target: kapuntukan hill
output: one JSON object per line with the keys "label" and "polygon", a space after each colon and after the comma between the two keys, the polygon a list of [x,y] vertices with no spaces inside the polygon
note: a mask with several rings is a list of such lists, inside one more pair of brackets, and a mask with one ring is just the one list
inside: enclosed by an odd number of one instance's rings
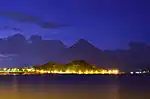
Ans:
{"label": "kapuntukan hill", "polygon": [[87,62],[83,60],[75,60],[77,61],[73,61],[67,64],[61,64],[53,62],[50,62],[42,65],[38,65],[32,66],[21,68],[2,68],[1,67],[0,72],[3,76],[4,73],[5,75],[16,74],[14,75],[19,74],[27,75],[34,74],[119,74],[119,70],[117,69],[105,69],[99,68],[95,65],[90,64]]}

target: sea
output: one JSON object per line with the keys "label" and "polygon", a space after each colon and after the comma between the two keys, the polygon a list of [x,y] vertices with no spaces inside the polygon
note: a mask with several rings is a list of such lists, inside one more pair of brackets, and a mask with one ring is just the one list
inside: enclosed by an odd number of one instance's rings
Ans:
{"label": "sea", "polygon": [[19,75],[13,76],[6,75],[4,76],[0,76],[0,99],[150,99],[150,76],[137,76],[139,75],[134,76],[128,75],[124,76],[112,75],[23,75],[17,76]]}

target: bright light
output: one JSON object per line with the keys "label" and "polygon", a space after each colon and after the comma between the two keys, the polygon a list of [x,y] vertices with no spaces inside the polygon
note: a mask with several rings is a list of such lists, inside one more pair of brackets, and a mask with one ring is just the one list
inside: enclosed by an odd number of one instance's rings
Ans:
{"label": "bright light", "polygon": [[66,73],[73,73],[69,70],[66,70],[65,74]]}
{"label": "bright light", "polygon": [[88,74],[88,71],[86,69],[85,74]]}
{"label": "bright light", "polygon": [[[115,69],[111,69],[107,70],[103,69],[99,70],[90,70],[80,71],[82,70],[77,71],[73,70],[69,70],[69,69],[65,71],[64,72],[60,70],[58,71],[59,70],[54,70],[50,71],[49,69],[49,71],[45,70],[47,71],[43,70],[36,70],[33,68],[27,69],[29,68],[24,69],[26,68],[18,69],[20,68],[10,68],[12,69],[6,68],[2,68],[2,71],[10,73],[8,72],[24,72],[24,70],[26,74],[30,73],[29,74],[32,72],[33,73],[41,73],[42,74],[47,73],[51,73],[66,74],[119,74],[119,70]],[[144,73],[142,72],[135,72],[138,73]]]}
{"label": "bright light", "polygon": [[4,71],[8,70],[6,69],[8,68],[4,68]]}
{"label": "bright light", "polygon": [[80,71],[77,73],[82,74],[82,72]]}
{"label": "bright light", "polygon": [[108,70],[108,73],[111,74],[111,70]]}
{"label": "bright light", "polygon": [[95,73],[97,74],[98,72],[96,69]]}
{"label": "bright light", "polygon": [[42,70],[40,70],[40,73],[44,73],[44,71]]}
{"label": "bright light", "polygon": [[133,74],[133,72],[129,72],[132,74]]}
{"label": "bright light", "polygon": [[90,74],[93,74],[93,71],[90,71]]}
{"label": "bright light", "polygon": [[118,74],[120,72],[118,70],[114,70],[112,71],[114,74]]}
{"label": "bright light", "polygon": [[71,72],[75,74],[76,72],[77,71],[73,71]]}
{"label": "bright light", "polygon": [[31,69],[27,69],[28,72],[29,70],[29,72],[33,70]]}
{"label": "bright light", "polygon": [[58,71],[59,75],[60,74],[64,73],[62,71]]}
{"label": "bright light", "polygon": [[58,73],[58,71],[56,70],[54,70],[54,73]]}
{"label": "bright light", "polygon": [[102,70],[101,74],[102,73],[103,74],[107,72],[103,70]]}
{"label": "bright light", "polygon": [[140,72],[135,72],[136,74],[140,74]]}

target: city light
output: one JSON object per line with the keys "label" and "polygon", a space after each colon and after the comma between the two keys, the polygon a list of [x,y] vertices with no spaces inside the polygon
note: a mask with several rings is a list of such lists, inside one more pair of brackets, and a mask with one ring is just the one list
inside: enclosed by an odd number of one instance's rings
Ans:
{"label": "city light", "polygon": [[43,70],[45,69],[41,70],[40,69],[38,70],[39,69],[29,68],[1,68],[0,71],[1,75],[2,74],[17,73],[15,74],[19,73],[26,74],[52,74],[50,73],[54,74],[52,73],[57,74],[83,74],[87,75],[92,74],[119,74],[119,70],[115,69],[111,69],[107,70],[103,69],[97,70],[87,70],[83,71],[79,70],[77,71],[73,70],[69,70],[69,69],[65,71],[59,70]]}

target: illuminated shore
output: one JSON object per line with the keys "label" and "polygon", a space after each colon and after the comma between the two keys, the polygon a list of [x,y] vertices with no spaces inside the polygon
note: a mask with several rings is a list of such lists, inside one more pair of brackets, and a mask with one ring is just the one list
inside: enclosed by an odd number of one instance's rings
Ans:
{"label": "illuminated shore", "polygon": [[42,70],[37,70],[30,68],[32,69],[21,69],[21,70],[17,68],[13,68],[11,69],[3,68],[5,69],[1,69],[0,74],[1,75],[27,75],[42,74],[88,74],[86,75],[93,74],[120,74],[119,70],[115,69],[109,70],[95,70],[87,71],[89,70],[83,71],[79,71],[81,70],[77,71],[72,71],[68,70],[64,71],[52,70],[54,71]]}
{"label": "illuminated shore", "polygon": [[49,62],[45,64],[39,65],[28,66],[20,68],[0,68],[0,75],[37,75],[41,74],[39,75],[46,74],[79,74],[77,75],[82,74],[88,75],[95,74],[120,74],[120,71],[118,69],[112,68],[107,69],[101,68],[99,67],[101,66],[95,66],[97,65],[90,64],[87,62],[83,60],[77,60],[70,62],[66,64],[61,64],[53,62]]}
{"label": "illuminated shore", "polygon": [[44,70],[40,71],[37,71],[42,74],[46,73],[59,74],[119,74],[119,71],[118,70],[114,70],[102,71],[84,71],[86,72],[80,71],[64,71],[66,72],[58,71],[50,71],[52,72],[48,71],[42,71]]}

